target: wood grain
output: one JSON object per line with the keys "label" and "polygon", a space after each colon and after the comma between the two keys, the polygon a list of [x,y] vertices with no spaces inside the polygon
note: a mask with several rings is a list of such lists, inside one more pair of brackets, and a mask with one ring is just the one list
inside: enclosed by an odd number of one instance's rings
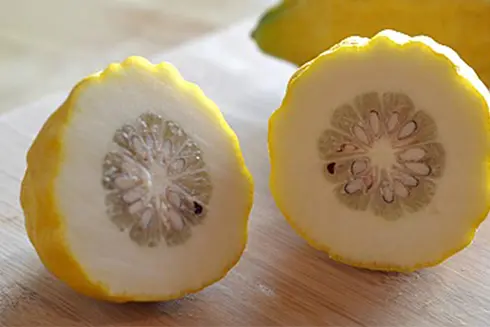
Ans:
{"label": "wood grain", "polygon": [[280,326],[488,326],[490,319],[490,227],[484,222],[475,241],[469,248],[438,267],[411,274],[381,273],[352,268],[332,261],[324,254],[311,248],[293,232],[276,208],[268,189],[269,168],[266,141],[267,118],[279,103],[293,68],[261,55],[248,39],[249,22],[232,29],[151,59],[155,61],[166,60],[173,62],[182,72],[185,77],[198,83],[210,97],[216,101],[239,136],[247,162],[256,180],[255,206],[252,212],[249,244],[243,258],[224,280],[194,295],[168,303],[130,304],[117,305],[93,300],[77,294],[55,279],[45,270],[27,240],[23,227],[23,219],[18,200],[19,185],[25,166],[25,152],[44,120],[64,98],[68,89],[49,95],[35,103],[0,116],[0,241],[0,326]]}
{"label": "wood grain", "polygon": [[34,101],[45,94],[70,85],[92,71],[93,67],[105,65],[112,60],[119,60],[131,54],[137,54],[148,56],[163,52],[203,35],[225,27],[251,15],[257,15],[277,0],[249,0],[245,1],[225,0],[89,0],[77,1],[55,0],[0,0],[0,112],[10,111],[27,102]]}

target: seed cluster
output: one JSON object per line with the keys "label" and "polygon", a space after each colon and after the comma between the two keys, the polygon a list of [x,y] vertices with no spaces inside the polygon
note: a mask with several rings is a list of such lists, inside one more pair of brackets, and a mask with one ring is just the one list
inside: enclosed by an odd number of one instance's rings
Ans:
{"label": "seed cluster", "polygon": [[102,183],[107,192],[106,197],[107,212],[113,223],[122,231],[129,230],[129,238],[140,246],[154,247],[164,242],[169,246],[183,244],[191,235],[191,226],[201,223],[206,216],[207,210],[212,191],[212,184],[199,148],[183,129],[174,122],[164,119],[160,116],[152,113],[143,113],[132,123],[127,123],[116,131],[113,138],[114,149],[107,153],[104,161]]}
{"label": "seed cluster", "polygon": [[[325,161],[324,174],[327,180],[335,184],[334,191],[339,201],[354,210],[372,210],[375,214],[391,220],[401,217],[404,212],[415,212],[427,206],[435,194],[437,180],[444,172],[445,150],[441,143],[436,142],[437,130],[434,120],[422,110],[416,110],[413,102],[406,94],[397,92],[387,92],[380,95],[375,91],[356,96],[352,104],[344,104],[335,109],[331,121],[332,128],[325,130],[319,138],[318,147],[321,159]],[[380,144],[388,144],[388,148],[379,151]]]}

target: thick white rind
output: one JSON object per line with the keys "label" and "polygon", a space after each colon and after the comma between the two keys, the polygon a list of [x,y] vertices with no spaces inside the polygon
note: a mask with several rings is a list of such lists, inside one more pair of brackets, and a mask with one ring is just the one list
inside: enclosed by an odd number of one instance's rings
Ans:
{"label": "thick white rind", "polygon": [[[244,174],[231,138],[217,124],[216,118],[207,110],[202,110],[192,93],[182,91],[181,86],[177,87],[172,79],[163,80],[140,67],[126,67],[119,75],[106,76],[102,85],[94,83],[86,86],[74,104],[74,110],[69,126],[65,129],[63,152],[64,159],[56,185],[58,204],[65,219],[67,241],[75,258],[93,283],[101,282],[115,295],[134,294],[159,297],[178,294],[187,290],[200,288],[203,284],[220,278],[237,259],[244,247],[247,219],[250,203],[250,185]],[[193,236],[185,245],[169,248],[164,245],[151,249],[138,246],[129,239],[128,232],[120,232],[107,216],[104,201],[105,192],[101,183],[103,159],[110,145],[115,130],[148,110],[175,121],[191,136],[202,150],[213,184],[213,193],[204,224],[193,228]]]}
{"label": "thick white rind", "polygon": [[[469,232],[487,209],[487,156],[489,147],[487,132],[487,104],[473,92],[469,92],[449,67],[447,60],[436,60],[430,50],[419,47],[408,47],[401,50],[394,45],[384,42],[360,56],[353,51],[337,57],[335,61],[320,60],[303,76],[295,80],[294,85],[289,91],[287,104],[276,113],[271,126],[271,142],[275,165],[273,178],[276,196],[280,201],[281,208],[292,222],[310,238],[312,242],[349,261],[364,264],[384,266],[411,267],[430,262],[438,261],[466,242]],[[351,211],[334,198],[332,190],[333,186],[322,177],[322,162],[318,156],[317,142],[320,135],[329,126],[332,110],[339,105],[352,100],[356,95],[368,91],[401,91],[407,93],[413,100],[418,109],[426,110],[437,122],[440,142],[444,144],[447,154],[447,161],[444,177],[437,182],[438,187],[432,203],[423,210],[394,222],[384,220],[368,211]],[[399,56],[392,56],[392,51],[400,51]]]}

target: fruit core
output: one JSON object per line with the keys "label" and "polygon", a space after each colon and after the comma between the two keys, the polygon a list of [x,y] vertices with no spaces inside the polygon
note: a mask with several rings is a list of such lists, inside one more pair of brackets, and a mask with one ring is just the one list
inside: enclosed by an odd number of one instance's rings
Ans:
{"label": "fruit core", "polygon": [[122,231],[129,230],[129,238],[138,245],[152,247],[164,243],[170,246],[182,244],[191,237],[191,227],[200,223],[205,219],[212,190],[212,184],[203,159],[201,150],[197,145],[179,125],[156,114],[148,112],[141,115],[133,122],[125,124],[115,131],[111,150],[107,152],[103,165],[102,184],[106,192],[107,213],[114,224]]}
{"label": "fruit core", "polygon": [[393,221],[408,212],[419,211],[428,205],[435,193],[437,179],[444,173],[445,151],[441,143],[437,142],[437,130],[435,122],[423,109],[417,108],[409,96],[401,92],[368,92],[355,97],[351,103],[342,104],[334,110],[331,120],[331,128],[325,130],[319,138],[318,147],[320,156],[324,163],[324,176],[333,186],[333,191],[340,202],[354,210],[371,210],[374,214]]}
{"label": "fruit core", "polygon": [[395,165],[396,159],[393,147],[390,141],[385,137],[380,138],[380,139],[373,141],[372,147],[368,150],[368,155],[371,159],[373,166],[377,166],[381,169],[389,169]]}

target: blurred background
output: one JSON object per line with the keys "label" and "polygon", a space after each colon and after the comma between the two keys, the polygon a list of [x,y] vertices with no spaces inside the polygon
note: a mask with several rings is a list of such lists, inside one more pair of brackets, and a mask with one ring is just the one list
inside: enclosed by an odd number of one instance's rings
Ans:
{"label": "blurred background", "polygon": [[77,0],[0,0],[0,112],[7,111],[34,101],[51,92],[70,87],[82,77],[102,68],[109,62],[121,59],[129,55],[140,55],[150,57],[163,53],[182,44],[237,23],[248,18],[257,17],[265,9],[278,1],[270,0]]}

